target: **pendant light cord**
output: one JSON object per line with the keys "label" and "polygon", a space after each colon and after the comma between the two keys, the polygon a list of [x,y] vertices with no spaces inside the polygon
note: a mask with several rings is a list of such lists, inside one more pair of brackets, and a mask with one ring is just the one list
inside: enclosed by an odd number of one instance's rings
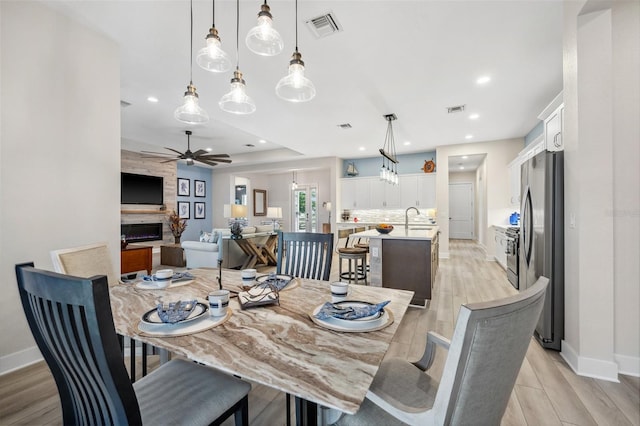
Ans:
{"label": "pendant light cord", "polygon": [[298,1],[296,0],[295,3],[295,51],[298,52]]}
{"label": "pendant light cord", "polygon": [[191,0],[190,3],[190,83],[192,86],[192,67],[193,57],[192,59],[193,53],[193,0]]}
{"label": "pendant light cord", "polygon": [[236,49],[237,61],[236,70],[239,70],[239,0],[237,0],[236,21]]}
{"label": "pendant light cord", "polygon": [[212,27],[215,27],[215,0],[212,0]]}

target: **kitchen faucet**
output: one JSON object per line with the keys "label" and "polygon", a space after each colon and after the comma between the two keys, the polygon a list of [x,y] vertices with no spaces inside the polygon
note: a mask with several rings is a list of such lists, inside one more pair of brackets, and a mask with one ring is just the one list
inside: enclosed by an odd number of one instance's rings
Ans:
{"label": "kitchen faucet", "polygon": [[416,214],[420,215],[420,211],[415,207],[412,206],[412,207],[407,208],[405,211],[405,230],[409,229],[408,228],[408,211],[412,209],[413,209],[418,213]]}

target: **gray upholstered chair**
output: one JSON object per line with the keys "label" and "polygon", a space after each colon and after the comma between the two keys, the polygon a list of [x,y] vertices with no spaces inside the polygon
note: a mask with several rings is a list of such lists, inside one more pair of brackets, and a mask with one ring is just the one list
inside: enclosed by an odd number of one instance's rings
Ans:
{"label": "gray upholstered chair", "polygon": [[297,277],[328,281],[330,277],[333,249],[333,234],[294,232],[279,232],[278,236],[277,257],[277,266],[276,270],[278,274],[285,274]]}
{"label": "gray upholstered chair", "polygon": [[[413,363],[396,358],[383,361],[362,405],[354,416],[343,415],[337,425],[397,425],[401,424],[420,425],[499,425],[506,408],[522,363],[541,313],[548,281],[546,277],[540,277],[535,285],[517,295],[499,300],[461,306],[456,325],[451,341],[432,332],[428,332],[426,348],[421,359]],[[448,354],[440,382],[424,372],[432,365],[435,355],[436,345],[448,348]]]}
{"label": "gray upholstered chair", "polygon": [[220,424],[234,413],[236,425],[248,425],[248,395],[251,385],[239,379],[195,363],[179,359],[168,362],[134,384],[129,380],[122,356],[119,351],[109,298],[109,289],[106,276],[80,278],[37,269],[31,264],[15,265],[20,296],[25,314],[35,340],[54,377],[60,395],[64,424],[84,424],[131,425],[182,424],[197,425]]}

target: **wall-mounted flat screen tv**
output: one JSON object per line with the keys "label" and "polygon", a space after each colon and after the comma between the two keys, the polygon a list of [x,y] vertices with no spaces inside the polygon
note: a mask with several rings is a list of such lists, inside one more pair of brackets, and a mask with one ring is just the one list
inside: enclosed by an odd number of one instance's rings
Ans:
{"label": "wall-mounted flat screen tv", "polygon": [[161,205],[164,203],[163,198],[163,177],[143,175],[127,173],[122,172],[121,175],[121,204],[140,204]]}

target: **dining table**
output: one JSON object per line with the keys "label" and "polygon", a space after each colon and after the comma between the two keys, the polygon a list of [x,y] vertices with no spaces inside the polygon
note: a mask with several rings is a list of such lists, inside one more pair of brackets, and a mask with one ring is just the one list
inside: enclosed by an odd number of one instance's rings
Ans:
{"label": "dining table", "polygon": [[[318,407],[325,407],[352,414],[358,411],[413,297],[412,291],[360,285],[350,285],[348,300],[374,304],[390,301],[384,308],[385,320],[370,330],[365,329],[345,330],[324,324],[313,317],[313,311],[332,299],[329,282],[289,277],[291,281],[278,292],[278,303],[242,309],[237,293],[248,287],[239,270],[194,269],[187,271],[193,276],[192,280],[162,289],[152,289],[134,284],[121,283],[110,286],[110,297],[115,328],[118,333],[238,377],[276,389],[296,397],[296,423],[300,425],[317,425],[320,411]],[[142,317],[154,309],[159,301],[196,300],[206,305],[209,292],[225,288],[231,292],[227,316],[211,323],[216,326],[192,332],[193,326],[186,328],[184,333],[150,333],[141,321]]]}

